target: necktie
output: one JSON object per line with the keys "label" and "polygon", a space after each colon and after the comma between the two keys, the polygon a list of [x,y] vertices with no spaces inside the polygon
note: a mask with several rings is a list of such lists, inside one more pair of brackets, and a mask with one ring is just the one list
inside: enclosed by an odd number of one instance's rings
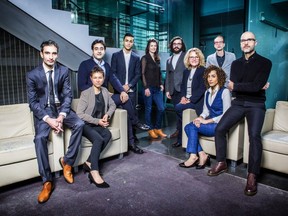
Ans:
{"label": "necktie", "polygon": [[55,98],[54,94],[53,85],[52,74],[53,70],[48,71],[49,73],[48,82],[49,80],[49,104],[52,111],[53,116],[56,117],[58,116],[57,108],[55,102]]}

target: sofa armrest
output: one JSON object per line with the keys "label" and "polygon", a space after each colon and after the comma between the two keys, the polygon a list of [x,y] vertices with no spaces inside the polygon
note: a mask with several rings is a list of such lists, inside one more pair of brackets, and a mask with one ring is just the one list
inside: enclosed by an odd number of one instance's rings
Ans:
{"label": "sofa armrest", "polygon": [[195,110],[193,109],[187,109],[183,111],[182,124],[182,148],[186,148],[187,146],[188,137],[187,136],[184,130],[184,127],[188,124],[194,119],[197,118],[197,115]]}
{"label": "sofa armrest", "polygon": [[275,109],[267,109],[265,115],[264,121],[262,129],[261,134],[263,134],[269,131],[273,130],[273,126],[275,113]]}
{"label": "sofa armrest", "polygon": [[[264,120],[261,132],[261,134],[263,134],[267,132],[272,130],[273,128],[274,117],[275,113],[275,109],[267,109],[266,111]],[[244,133],[244,137],[243,154],[243,163],[248,163],[249,155],[249,144],[248,125],[247,120],[245,117]]]}
{"label": "sofa armrest", "polygon": [[111,119],[110,126],[111,127],[121,128],[120,129],[120,133],[121,147],[121,151],[123,152],[127,152],[128,148],[128,132],[127,127],[128,123],[127,120],[128,116],[127,115],[127,111],[123,109],[117,108],[114,113]]}

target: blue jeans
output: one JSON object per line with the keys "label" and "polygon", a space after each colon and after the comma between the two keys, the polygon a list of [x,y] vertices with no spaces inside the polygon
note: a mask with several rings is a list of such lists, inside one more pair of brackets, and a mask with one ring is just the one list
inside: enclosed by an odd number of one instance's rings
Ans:
{"label": "blue jeans", "polygon": [[[161,87],[149,87],[150,93],[151,93],[149,97],[145,96],[145,94],[144,93],[145,112],[145,120],[147,125],[152,129],[159,129],[161,128],[164,111],[163,90],[162,92],[160,88]],[[156,120],[155,126],[152,125],[151,118],[153,100],[157,107],[157,111]]]}
{"label": "blue jeans", "polygon": [[188,139],[186,150],[187,153],[191,153],[195,154],[203,150],[200,144],[199,139],[199,134],[206,136],[211,137],[215,135],[215,129],[217,125],[216,123],[204,124],[200,124],[200,126],[199,128],[194,125],[192,121],[191,123],[187,124],[184,129]]}

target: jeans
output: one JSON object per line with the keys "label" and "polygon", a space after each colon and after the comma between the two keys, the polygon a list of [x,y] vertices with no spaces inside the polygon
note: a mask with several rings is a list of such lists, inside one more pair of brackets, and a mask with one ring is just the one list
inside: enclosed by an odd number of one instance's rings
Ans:
{"label": "jeans", "polygon": [[186,150],[187,153],[191,153],[195,154],[199,152],[203,151],[199,141],[199,134],[202,135],[206,136],[211,137],[215,135],[215,129],[217,125],[216,123],[202,124],[201,123],[199,128],[194,125],[193,122],[191,122],[184,127],[185,132],[188,138],[188,140]]}
{"label": "jeans", "polygon": [[[164,112],[164,108],[163,91],[161,91],[160,87],[149,87],[150,93],[152,93],[148,97],[144,95],[145,113],[145,120],[147,125],[152,129],[161,129],[163,116]],[[151,119],[152,105],[154,100],[155,105],[156,103],[157,109],[156,120],[155,125],[152,125]]]}

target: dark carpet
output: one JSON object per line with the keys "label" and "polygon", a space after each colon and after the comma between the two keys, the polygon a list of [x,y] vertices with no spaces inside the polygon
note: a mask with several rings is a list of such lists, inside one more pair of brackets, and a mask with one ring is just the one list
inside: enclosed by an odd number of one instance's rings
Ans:
{"label": "dark carpet", "polygon": [[104,161],[102,170],[104,178],[110,185],[111,187],[107,189],[100,189],[89,183],[87,176],[80,172],[75,175],[75,183],[70,185],[65,182],[63,176],[55,180],[56,187],[49,201],[42,205],[37,203],[37,197],[41,187],[41,182],[38,177],[37,181],[6,189],[0,193],[0,215],[59,215],[63,216],[68,215],[116,215],[114,216],[131,215],[139,216],[146,215],[176,216],[229,215],[275,215],[279,216],[288,214],[288,192],[260,184],[258,186],[258,192],[256,196],[252,197],[245,196],[243,191],[247,180],[227,174],[223,174],[217,177],[211,177],[207,176],[207,170],[185,169],[178,167],[179,160],[171,157],[149,151],[144,154],[140,155],[130,153],[121,160],[115,158]]}

